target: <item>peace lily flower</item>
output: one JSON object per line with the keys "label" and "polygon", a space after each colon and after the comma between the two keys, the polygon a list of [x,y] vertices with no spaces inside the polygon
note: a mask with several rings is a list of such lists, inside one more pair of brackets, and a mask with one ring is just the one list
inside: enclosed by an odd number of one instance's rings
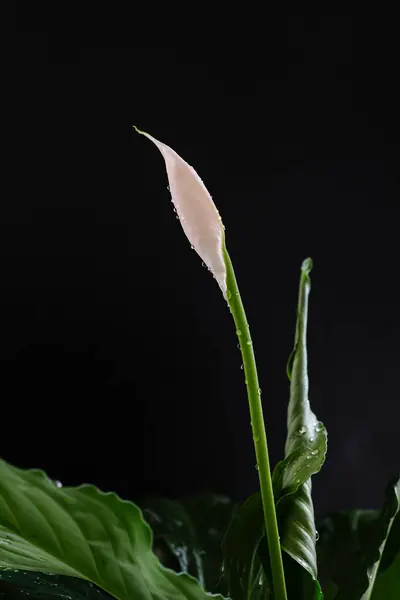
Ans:
{"label": "peace lily flower", "polygon": [[163,156],[165,161],[172,201],[184,231],[192,247],[196,251],[217,281],[226,299],[227,293],[227,271],[223,253],[224,243],[224,226],[218,211],[208,191],[196,171],[171,148],[148,134],[139,130],[135,127],[136,131],[150,139],[158,148]]}
{"label": "peace lily flower", "polygon": [[215,277],[227,302],[235,322],[241,350],[247,390],[260,485],[264,516],[271,561],[272,577],[275,593],[275,600],[287,600],[282,558],[273,492],[270,466],[257,371],[250,332],[231,261],[225,246],[224,227],[217,209],[207,189],[195,170],[170,147],[135,127],[136,131],[150,139],[158,148],[164,157],[172,200],[181,224],[190,243]]}

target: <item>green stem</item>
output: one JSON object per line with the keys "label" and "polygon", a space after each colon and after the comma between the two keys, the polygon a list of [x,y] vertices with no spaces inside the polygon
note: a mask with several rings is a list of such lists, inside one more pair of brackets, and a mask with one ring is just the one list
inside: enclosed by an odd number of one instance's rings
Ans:
{"label": "green stem", "polygon": [[227,300],[235,323],[243,360],[243,365],[246,381],[252,428],[262,501],[269,551],[275,600],[287,600],[286,588],[282,557],[273,491],[267,442],[255,357],[248,323],[236,280],[232,263],[224,245],[224,254],[227,271]]}

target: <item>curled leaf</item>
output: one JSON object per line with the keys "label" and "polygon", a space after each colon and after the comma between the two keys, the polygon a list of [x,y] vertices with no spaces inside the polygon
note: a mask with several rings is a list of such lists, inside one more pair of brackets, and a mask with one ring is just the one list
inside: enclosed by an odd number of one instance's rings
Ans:
{"label": "curled leaf", "polygon": [[316,532],[311,492],[312,488],[311,475],[319,471],[325,459],[327,443],[326,429],[311,410],[308,395],[307,351],[306,340],[308,309],[308,299],[310,291],[310,273],[313,261],[309,258],[303,262],[301,269],[294,350],[289,361],[288,372],[290,379],[290,398],[288,410],[288,430],[285,451],[285,460],[277,465],[273,479],[281,537],[281,546],[285,552],[311,575],[312,579],[317,580],[316,539]]}

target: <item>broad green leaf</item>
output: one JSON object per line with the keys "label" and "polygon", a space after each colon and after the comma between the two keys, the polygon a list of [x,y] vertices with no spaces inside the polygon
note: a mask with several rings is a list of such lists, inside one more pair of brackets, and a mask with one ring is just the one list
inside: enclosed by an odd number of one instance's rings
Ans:
{"label": "broad green leaf", "polygon": [[34,572],[6,570],[8,571],[0,571],[0,598],[7,600],[50,600],[112,600],[112,596],[101,590],[95,586],[89,581],[72,577],[52,575]]}
{"label": "broad green leaf", "polygon": [[309,274],[312,268],[312,259],[307,259],[302,263],[294,350],[291,356],[288,372],[291,381],[288,414],[288,430],[285,451],[285,459],[278,469],[278,473],[274,478],[279,493],[277,509],[281,538],[281,547],[287,553],[310,574],[313,579],[317,579],[316,542],[316,532],[311,494],[311,475],[319,470],[323,464],[326,452],[327,436],[325,428],[311,410],[308,395],[307,353],[306,340],[308,309],[308,300],[310,289],[310,281]]}
{"label": "broad green leaf", "polygon": [[119,600],[204,600],[209,596],[195,579],[186,574],[177,574],[163,567],[152,551],[152,537],[150,528],[143,519],[141,511],[131,502],[123,501],[115,493],[104,493],[90,485],[83,485],[76,488],[60,488],[40,470],[22,470],[11,466],[0,460],[0,569],[32,571],[76,577],[89,580]]}
{"label": "broad green leaf", "polygon": [[[400,598],[400,571],[397,557],[400,553],[400,541],[397,530],[392,531],[397,535],[392,537],[391,529],[396,516],[399,512],[400,490],[400,479],[396,478],[387,488],[385,502],[381,511],[352,510],[340,512],[325,518],[319,527],[321,537],[318,549],[319,562],[323,581],[331,581],[339,588],[334,600],[373,600]],[[396,572],[397,568],[397,581],[396,585]],[[375,589],[379,589],[379,594]]]}
{"label": "broad green leaf", "polygon": [[[267,575],[269,568],[268,548],[264,547],[260,555],[260,545],[265,535],[263,512],[260,493],[257,492],[246,500],[236,513],[228,529],[223,541],[224,575],[227,585],[227,593],[235,600],[255,600],[259,597],[268,600],[271,596],[271,589]],[[262,564],[261,554],[268,564]]]}

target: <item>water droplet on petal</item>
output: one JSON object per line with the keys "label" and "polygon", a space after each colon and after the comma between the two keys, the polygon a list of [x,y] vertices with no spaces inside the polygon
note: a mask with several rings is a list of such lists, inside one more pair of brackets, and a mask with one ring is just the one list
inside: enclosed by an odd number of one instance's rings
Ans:
{"label": "water droplet on petal", "polygon": [[310,437],[309,440],[311,442],[315,441],[314,440],[314,437]]}
{"label": "water droplet on petal", "polygon": [[319,537],[319,533],[316,529],[315,535],[316,533],[316,541],[318,541],[320,536]]}
{"label": "water droplet on petal", "polygon": [[297,431],[298,435],[303,435],[307,431],[306,427],[302,426],[298,431],[298,433]]}

